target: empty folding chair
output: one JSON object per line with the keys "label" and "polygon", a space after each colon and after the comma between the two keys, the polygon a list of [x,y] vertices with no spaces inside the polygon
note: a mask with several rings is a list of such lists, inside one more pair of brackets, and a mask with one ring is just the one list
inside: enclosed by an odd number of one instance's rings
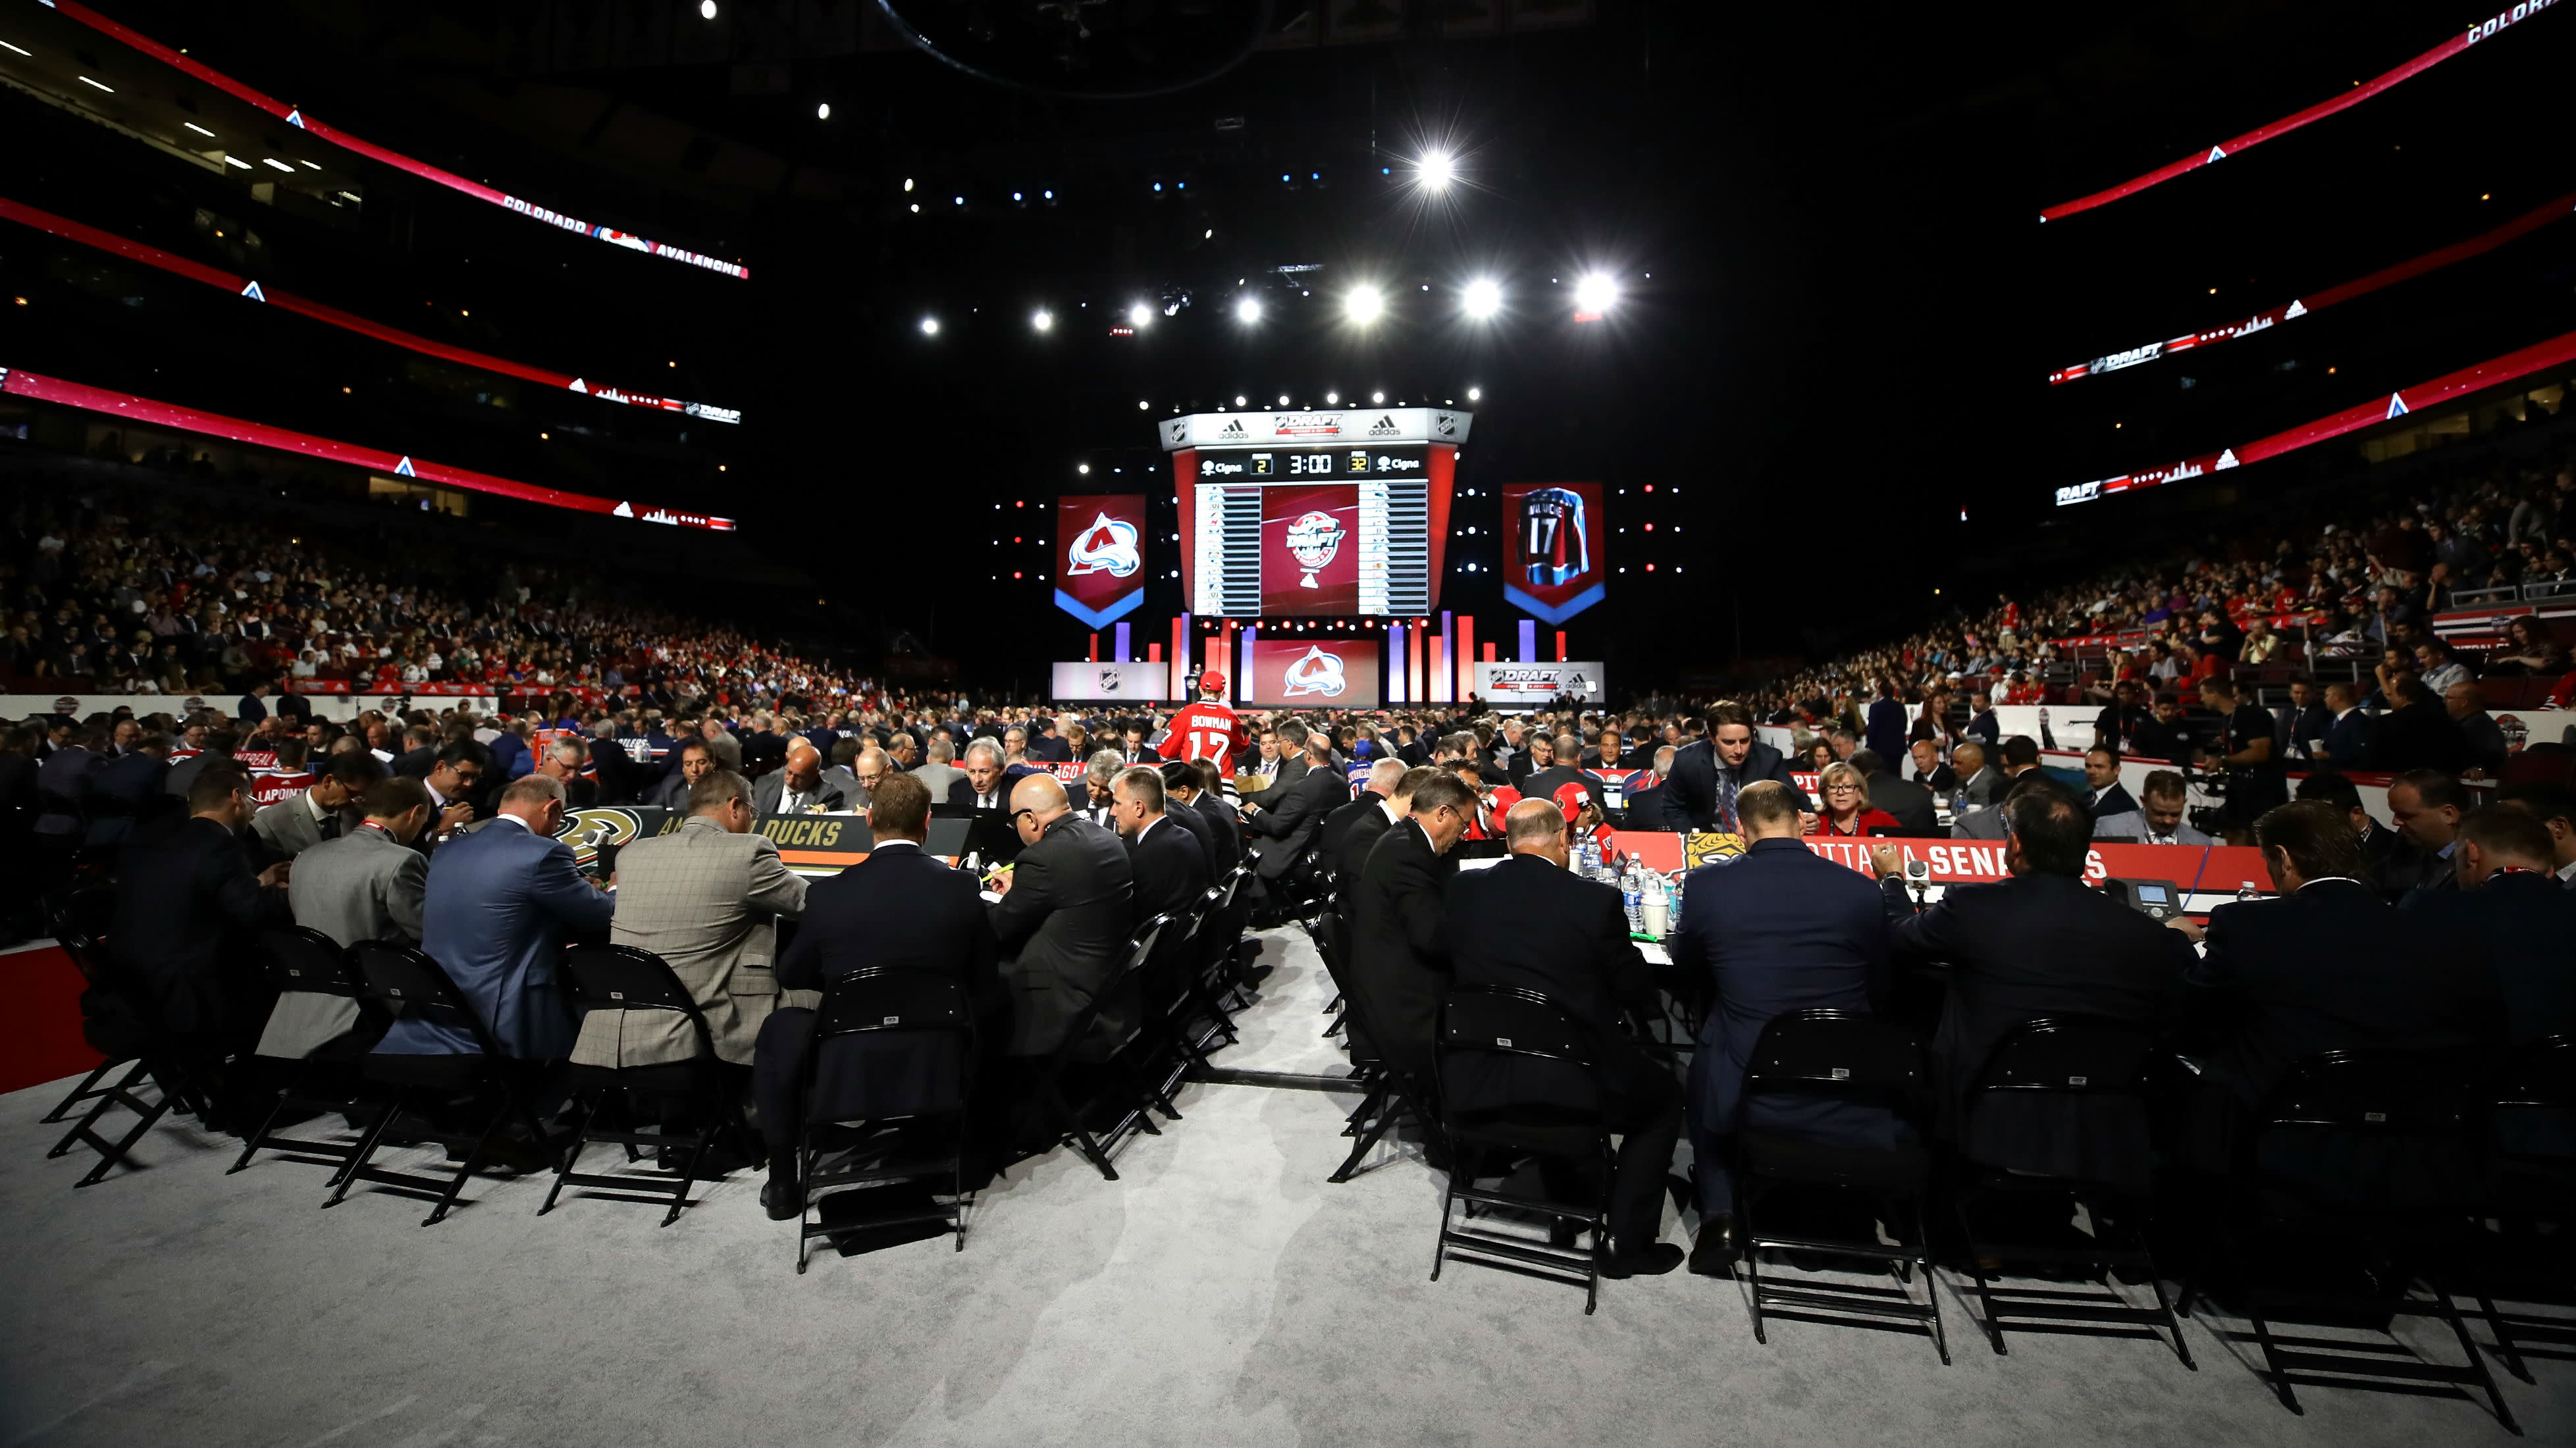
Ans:
{"label": "empty folding chair", "polygon": [[[1132,997],[1163,931],[1172,924],[1170,915],[1159,915],[1143,922],[1130,942],[1120,971],[1073,1018],[1063,1041],[1038,1068],[1032,1086],[1033,1105],[1056,1140],[1069,1143],[1108,1180],[1118,1180],[1102,1137],[1095,1137],[1087,1125],[1087,1114],[1105,1099],[1100,1092],[1067,1091],[1075,1067],[1087,1058],[1106,1059],[1088,1039],[1105,1007]],[[1137,1118],[1136,1102],[1120,1097],[1121,1115],[1106,1139],[1111,1142]],[[1156,1131],[1148,1116],[1141,1124],[1146,1131]]]}
{"label": "empty folding chair", "polygon": [[265,975],[279,994],[254,1054],[266,1060],[295,1063],[271,1106],[227,1173],[243,1171],[262,1148],[344,1164],[356,1153],[355,1143],[300,1140],[273,1134],[281,1117],[289,1111],[320,1112],[347,1109],[358,1095],[355,1062],[381,1038],[386,1020],[384,1012],[366,999],[365,984],[347,953],[328,935],[308,927],[282,927],[263,932]]}
{"label": "empty folding chair", "polygon": [[[74,894],[57,921],[58,940],[92,989],[84,1003],[83,1038],[106,1059],[44,1118],[48,1122],[63,1120],[84,1102],[89,1103],[69,1130],[46,1154],[55,1160],[84,1144],[100,1158],[75,1184],[76,1189],[102,1182],[165,1114],[203,1110],[193,1066],[203,1066],[214,1048],[171,1035],[141,1016],[101,984],[115,979],[106,946],[105,921],[113,902],[112,888],[91,886]],[[106,1113],[120,1107],[136,1118],[121,1137],[109,1138]],[[148,1085],[154,1093],[148,1098],[140,1093]]]}
{"label": "empty folding chair", "polygon": [[[2498,1297],[2527,1302],[2542,1298],[2564,1309],[2576,1306],[2576,1248],[2569,1245],[2568,1225],[2576,1222],[2576,1036],[2560,1034],[2534,1040],[2517,1050],[2496,1085],[2490,1115],[2495,1179],[2493,1200],[2478,1215],[2497,1224],[2495,1232],[2480,1236],[2487,1303]],[[2523,1360],[2526,1354],[2567,1358],[2576,1346],[2576,1314],[2497,1310],[2490,1304],[2486,1311],[2507,1367],[2526,1382],[2533,1379]]]}
{"label": "empty folding chair", "polygon": [[[1931,1337],[1944,1364],[1949,1361],[1922,1211],[1930,1180],[1930,1158],[1921,1136],[1928,1086],[1921,1039],[1912,1029],[1892,1019],[1820,1007],[1775,1015],[1758,1039],[1742,1085],[1735,1136],[1737,1220],[1745,1242],[1750,1312],[1757,1341],[1767,1342],[1764,1313],[1824,1321],[1875,1318],[1907,1323]],[[1746,1126],[1754,1100],[1779,1095],[1832,1098],[1882,1107],[1913,1128],[1914,1136],[1885,1147],[1828,1144]],[[1872,1233],[1841,1236],[1783,1230],[1761,1208],[1785,1186],[1798,1186],[1825,1197],[1868,1203],[1897,1244],[1889,1246]],[[1883,1287],[1811,1278],[1796,1286],[1782,1286],[1763,1278],[1761,1256],[1765,1250],[1832,1255],[1881,1262],[1896,1285]],[[1915,1303],[1910,1288],[1919,1270],[1925,1299]]]}
{"label": "empty folding chair", "polygon": [[[2148,1241],[2153,1073],[2163,1056],[2152,1033],[2124,1022],[2072,1016],[2025,1020],[1997,1043],[1968,1093],[1960,1127],[1961,1172],[1954,1197],[1991,1346],[2003,1356],[2007,1322],[2046,1325],[2039,1330],[2150,1337],[2161,1327],[2186,1367],[2195,1367],[2167,1299]],[[2056,1241],[2034,1242],[1992,1229],[1997,1211],[2034,1210],[2063,1225],[2080,1204],[2094,1230],[2080,1242],[2069,1227]],[[2100,1290],[1998,1287],[1991,1262],[2088,1269]],[[2113,1271],[2132,1283],[2144,1281],[2155,1296],[2153,1308],[2130,1306],[2110,1285]]]}
{"label": "empty folding chair", "polygon": [[[424,1227],[442,1220],[504,1126],[516,1120],[550,1165],[561,1171],[561,1159],[537,1120],[525,1088],[529,1071],[536,1065],[501,1056],[486,1021],[434,960],[415,948],[372,940],[350,946],[350,956],[364,981],[367,996],[396,1017],[410,1012],[470,1035],[476,1047],[472,1053],[424,1055],[371,1052],[359,1061],[363,1078],[391,1089],[387,1100],[336,1180],[323,1207],[338,1205],[357,1181],[368,1181],[436,1198]],[[443,1178],[393,1171],[370,1164],[394,1125],[429,1104],[468,1094],[496,1102],[480,1131],[469,1137],[444,1131],[425,1121],[412,1135],[469,1146],[453,1175]]]}
{"label": "empty folding chair", "polygon": [[[965,983],[934,972],[870,967],[833,981],[824,995],[798,1087],[804,1113],[796,1147],[802,1196],[796,1270],[805,1272],[813,1239],[928,1222],[945,1223],[962,1252],[965,1220],[972,1198],[964,1183],[963,1154],[968,1136],[980,1040]],[[820,1222],[818,1205],[829,1194],[946,1177],[950,1200]]]}
{"label": "empty folding chair", "polygon": [[[2480,1066],[2470,1052],[2339,1051],[2323,1052],[2296,1063],[2257,1110],[2253,1130],[2243,1133],[2223,1223],[2221,1259],[2243,1283],[2243,1305],[2273,1388],[2284,1407],[2300,1413],[2295,1386],[2482,1390],[2502,1425],[2520,1431],[2448,1290],[2468,1215],[2481,1205],[2482,1151],[2471,1127],[2481,1107]],[[2401,1316],[2434,1316],[2448,1324],[2467,1362],[2462,1366],[2430,1361],[2402,1343],[2283,1335],[2279,1320],[2347,1326]],[[2351,1290],[2326,1290],[2337,1277],[2355,1284]],[[2298,1279],[2281,1281],[2285,1268],[2303,1271]]]}
{"label": "empty folding chair", "polygon": [[[1458,1204],[1530,1214],[1590,1235],[1595,1246],[1607,1240],[1609,1198],[1614,1168],[1613,1147],[1588,1033],[1582,1024],[1542,993],[1502,986],[1457,986],[1447,994],[1434,1042],[1435,1069],[1444,1082],[1473,1061],[1517,1058],[1560,1063],[1590,1084],[1590,1104],[1518,1103],[1501,1109],[1466,1112],[1444,1104],[1441,1121],[1451,1153],[1432,1280],[1452,1253],[1464,1261],[1585,1288],[1587,1315],[1595,1311],[1600,1270],[1596,1251],[1552,1244],[1562,1230],[1543,1240],[1476,1226],[1470,1214],[1452,1225]],[[1579,1204],[1509,1190],[1477,1186],[1480,1169],[1499,1162],[1506,1172],[1524,1156],[1566,1164],[1596,1179],[1590,1201]]]}
{"label": "empty folding chair", "polygon": [[[105,945],[107,922],[113,903],[113,887],[93,886],[73,892],[52,920],[57,943],[88,983],[95,984],[106,969]],[[80,1103],[138,1083],[142,1075],[133,1058],[105,1050],[95,1038],[88,1043],[107,1057],[39,1120],[43,1123],[57,1123],[69,1118]],[[131,1068],[115,1087],[101,1085],[121,1067]]]}
{"label": "empty folding chair", "polygon": [[[578,1102],[578,1128],[538,1214],[550,1213],[567,1184],[613,1195],[644,1197],[667,1207],[661,1226],[677,1220],[707,1152],[720,1132],[729,1131],[747,1159],[759,1164],[766,1159],[740,1111],[740,1082],[728,1078],[699,1005],[661,956],[632,946],[577,943],[564,949],[560,966],[577,1010],[658,1011],[682,1016],[695,1050],[686,1060],[620,1067],[565,1063],[558,1078]],[[671,1173],[610,1175],[574,1171],[583,1150],[593,1141],[623,1146],[632,1162],[641,1147],[658,1147]],[[650,1134],[639,1131],[639,1106],[658,1118],[663,1129]],[[687,1129],[672,1129],[674,1111],[692,1118]],[[614,1106],[618,1127],[602,1127],[600,1118]]]}

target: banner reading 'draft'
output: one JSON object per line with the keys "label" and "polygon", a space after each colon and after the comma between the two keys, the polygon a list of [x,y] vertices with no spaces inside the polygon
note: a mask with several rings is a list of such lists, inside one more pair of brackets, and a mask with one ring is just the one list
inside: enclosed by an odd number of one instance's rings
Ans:
{"label": "banner reading 'draft'", "polygon": [[1060,582],[1054,593],[1057,605],[1092,628],[1101,628],[1133,611],[1141,604],[1145,582],[1145,498],[1134,495],[1061,496],[1057,503],[1056,558]]}
{"label": "banner reading 'draft'", "polygon": [[1549,623],[1559,623],[1600,602],[1605,594],[1607,537],[1599,483],[1515,483],[1502,487],[1502,525],[1506,539],[1504,594],[1506,601]]}

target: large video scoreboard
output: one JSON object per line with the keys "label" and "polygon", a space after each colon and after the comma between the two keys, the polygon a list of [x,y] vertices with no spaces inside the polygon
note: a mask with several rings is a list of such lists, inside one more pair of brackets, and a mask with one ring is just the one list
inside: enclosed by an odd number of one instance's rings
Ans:
{"label": "large video scoreboard", "polygon": [[1166,419],[1160,427],[1172,459],[1180,518],[1185,593],[1193,613],[1208,616],[1421,616],[1437,609],[1457,450],[1467,434],[1471,414],[1442,408],[1374,408],[1324,412],[1217,413]]}

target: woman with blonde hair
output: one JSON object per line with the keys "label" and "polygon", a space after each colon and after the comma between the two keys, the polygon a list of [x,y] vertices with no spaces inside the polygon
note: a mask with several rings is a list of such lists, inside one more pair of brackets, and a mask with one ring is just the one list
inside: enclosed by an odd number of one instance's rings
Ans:
{"label": "woman with blonde hair", "polygon": [[1900,829],[1902,824],[1893,815],[1871,806],[1865,777],[1848,762],[1834,762],[1821,770],[1819,788],[1824,807],[1813,832],[1818,836],[1867,837],[1879,828]]}

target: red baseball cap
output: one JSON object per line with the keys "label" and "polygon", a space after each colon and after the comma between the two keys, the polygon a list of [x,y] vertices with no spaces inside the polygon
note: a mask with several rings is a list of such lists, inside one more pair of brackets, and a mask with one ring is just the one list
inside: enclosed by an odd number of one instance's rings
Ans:
{"label": "red baseball cap", "polygon": [[1568,782],[1559,786],[1552,796],[1567,822],[1573,822],[1590,802],[1590,793],[1581,783]]}
{"label": "red baseball cap", "polygon": [[1200,688],[1205,691],[1223,691],[1226,686],[1226,678],[1221,672],[1210,669],[1201,675],[1199,681]]}

